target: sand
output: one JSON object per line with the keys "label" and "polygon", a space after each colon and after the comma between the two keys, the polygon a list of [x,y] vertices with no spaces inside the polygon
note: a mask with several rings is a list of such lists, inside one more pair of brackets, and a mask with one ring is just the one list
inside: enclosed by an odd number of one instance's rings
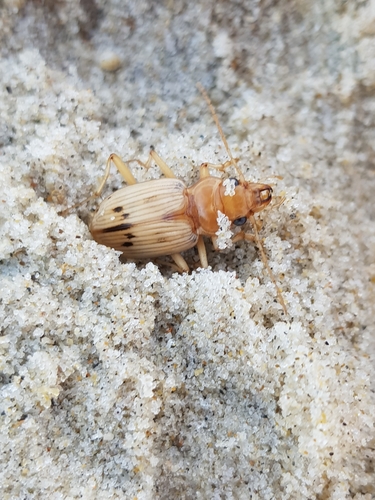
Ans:
{"label": "sand", "polygon": [[[0,7],[0,170],[0,313],[1,431],[0,498],[5,499],[320,499],[375,499],[374,437],[375,161],[375,2],[364,2],[201,2],[68,2],[5,0]],[[195,86],[200,81],[211,96],[231,150],[248,180],[272,183],[275,205],[259,215],[264,248],[289,310],[285,316],[256,246],[246,241],[217,254],[208,243],[210,269],[200,270],[194,249],[183,254],[194,271],[180,275],[154,262],[121,262],[118,253],[94,242],[86,225],[98,204],[89,202],[64,216],[59,212],[89,197],[101,180],[109,153],[146,161],[151,145],[188,186],[197,180],[201,162],[221,163],[229,159],[205,101]],[[159,169],[130,165],[139,182],[160,177]],[[123,181],[113,168],[104,196],[119,188]]]}

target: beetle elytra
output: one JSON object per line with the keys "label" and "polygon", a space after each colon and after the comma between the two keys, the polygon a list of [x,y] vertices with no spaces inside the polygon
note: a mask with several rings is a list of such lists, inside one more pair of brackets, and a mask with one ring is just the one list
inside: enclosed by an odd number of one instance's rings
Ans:
{"label": "beetle elytra", "polygon": [[[229,229],[250,222],[253,232],[247,232],[242,229],[234,234],[230,232],[227,241],[229,245],[241,240],[254,241],[259,249],[264,266],[275,286],[279,302],[287,314],[285,302],[268,263],[258,231],[258,227],[254,214],[261,211],[272,201],[272,188],[266,184],[247,182],[237,163],[239,159],[233,158],[213,106],[205,90],[198,84],[199,89],[207,102],[229,157],[228,161],[219,165],[204,163],[200,166],[199,180],[190,187],[176,177],[172,171],[152,148],[146,164],[134,159],[125,162],[115,154],[110,154],[103,179],[93,197],[100,195],[108,178],[112,161],[126,182],[126,186],[114,192],[102,202],[94,215],[90,224],[90,230],[94,239],[99,243],[121,251],[126,258],[135,259],[150,259],[162,256],[171,256],[180,271],[189,271],[189,266],[180,253],[197,245],[201,267],[209,267],[203,236],[211,238],[215,249],[220,247],[221,221],[225,220]],[[148,168],[153,160],[166,177],[155,180],[137,183],[127,163],[135,161]],[[238,178],[224,179],[210,175],[209,168],[224,172],[231,167],[235,169]]]}

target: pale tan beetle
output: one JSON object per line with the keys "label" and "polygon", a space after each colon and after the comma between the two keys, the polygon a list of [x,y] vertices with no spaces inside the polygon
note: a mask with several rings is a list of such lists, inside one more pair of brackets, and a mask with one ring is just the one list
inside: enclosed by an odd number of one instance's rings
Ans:
{"label": "pale tan beetle", "polygon": [[[269,265],[259,236],[257,223],[253,215],[262,210],[272,201],[272,189],[269,185],[247,182],[237,165],[238,159],[233,158],[212,104],[203,87],[198,84],[200,90],[207,101],[230,160],[220,165],[203,163],[200,168],[200,178],[193,186],[188,187],[174,175],[172,171],[153,149],[151,150],[148,161],[144,164],[138,160],[133,160],[147,167],[154,161],[166,178],[138,183],[126,163],[115,154],[111,154],[108,159],[103,180],[93,196],[100,196],[110,172],[111,163],[114,163],[128,185],[110,195],[101,203],[90,224],[90,230],[93,237],[97,242],[122,252],[127,259],[151,259],[157,257],[170,255],[180,271],[189,271],[189,266],[180,253],[197,245],[201,266],[205,269],[208,265],[204,236],[211,237],[215,249],[218,249],[218,235],[220,231],[220,217],[226,219],[230,226],[243,226],[248,220],[254,229],[252,233],[242,230],[230,237],[230,244],[242,240],[255,241],[260,251],[263,263],[276,288],[278,299],[286,314],[287,311],[284,300]],[[237,172],[239,178],[226,180],[209,175],[209,167],[224,171],[232,165]]]}

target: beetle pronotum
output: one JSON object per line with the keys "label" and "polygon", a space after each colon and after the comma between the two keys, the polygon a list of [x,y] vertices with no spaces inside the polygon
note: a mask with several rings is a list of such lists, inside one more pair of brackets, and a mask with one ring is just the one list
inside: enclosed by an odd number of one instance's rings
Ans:
{"label": "beetle pronotum", "polygon": [[[283,297],[268,263],[259,234],[254,214],[261,211],[272,201],[272,188],[266,184],[247,182],[237,164],[239,160],[233,157],[210,99],[202,86],[197,85],[207,102],[230,160],[220,165],[204,163],[200,166],[199,180],[192,186],[188,187],[174,175],[172,171],[152,148],[146,165],[134,158],[126,163],[116,154],[110,154],[103,179],[93,197],[100,196],[109,175],[112,161],[128,185],[110,195],[101,203],[90,224],[90,230],[93,237],[97,242],[122,252],[125,257],[132,259],[149,259],[170,255],[180,271],[189,271],[189,266],[180,253],[196,246],[202,268],[209,267],[203,236],[212,238],[214,249],[218,249],[218,239],[220,232],[220,220],[225,219],[229,226],[242,226],[249,220],[253,229],[252,233],[241,230],[235,234],[230,234],[229,244],[242,240],[254,241],[259,249],[263,263],[276,288],[278,299],[286,314],[287,311]],[[160,179],[137,183],[127,163],[135,161],[148,168],[153,160],[166,177]],[[236,170],[239,178],[226,180],[210,175],[209,168],[217,169],[223,172],[231,166]]]}

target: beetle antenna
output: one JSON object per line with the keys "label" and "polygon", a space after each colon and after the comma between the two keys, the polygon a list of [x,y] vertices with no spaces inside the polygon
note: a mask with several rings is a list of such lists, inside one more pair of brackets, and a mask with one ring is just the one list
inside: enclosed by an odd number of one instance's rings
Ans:
{"label": "beetle antenna", "polygon": [[285,315],[288,315],[286,305],[283,297],[282,292],[277,283],[273,273],[268,263],[268,260],[265,253],[258,231],[256,221],[254,215],[251,215],[249,218],[250,222],[253,227],[255,241],[258,247],[264,267],[267,269],[268,274],[276,289],[277,296],[280,304],[284,311]]}
{"label": "beetle antenna", "polygon": [[213,118],[218,129],[219,133],[231,162],[232,166],[234,167],[237,172],[239,176],[241,181],[245,181],[244,176],[242,172],[237,165],[238,160],[233,157],[227,141],[222,129],[214,107],[207,93],[202,84],[198,82],[196,85],[198,89],[201,93],[205,99],[208,105],[211,112]]}

